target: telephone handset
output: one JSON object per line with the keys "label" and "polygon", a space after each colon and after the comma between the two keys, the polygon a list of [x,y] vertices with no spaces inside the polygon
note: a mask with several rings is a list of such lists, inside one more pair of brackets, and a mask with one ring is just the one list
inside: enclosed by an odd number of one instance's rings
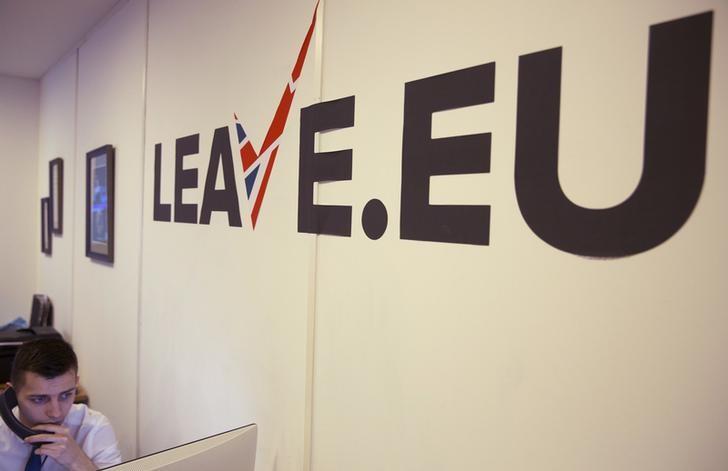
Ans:
{"label": "telephone handset", "polygon": [[20,422],[13,413],[13,408],[17,406],[18,403],[16,394],[13,388],[9,387],[0,395],[0,414],[3,420],[7,425],[16,435],[22,439],[24,439],[30,436],[47,432],[31,429]]}

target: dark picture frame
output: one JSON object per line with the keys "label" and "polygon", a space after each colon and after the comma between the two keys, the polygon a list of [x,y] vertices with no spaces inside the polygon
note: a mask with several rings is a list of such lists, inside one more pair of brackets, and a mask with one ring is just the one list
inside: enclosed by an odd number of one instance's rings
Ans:
{"label": "dark picture frame", "polygon": [[51,228],[51,232],[55,234],[61,235],[63,230],[63,194],[64,188],[63,184],[64,174],[64,170],[63,159],[59,157],[49,162],[49,183]]}
{"label": "dark picture frame", "polygon": [[47,255],[51,255],[52,253],[51,219],[51,206],[50,197],[41,198],[41,252]]}
{"label": "dark picture frame", "polygon": [[105,145],[86,153],[86,256],[93,259],[113,264],[114,256],[114,191],[115,169],[115,154],[113,146]]}

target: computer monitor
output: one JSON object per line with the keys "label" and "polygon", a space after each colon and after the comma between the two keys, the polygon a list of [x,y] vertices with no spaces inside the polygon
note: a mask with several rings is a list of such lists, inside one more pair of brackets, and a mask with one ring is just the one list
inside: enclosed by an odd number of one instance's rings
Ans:
{"label": "computer monitor", "polygon": [[257,424],[252,424],[153,454],[146,456],[104,469],[112,471],[150,471],[154,470],[175,471],[189,471],[233,469],[241,471],[254,471],[257,440]]}

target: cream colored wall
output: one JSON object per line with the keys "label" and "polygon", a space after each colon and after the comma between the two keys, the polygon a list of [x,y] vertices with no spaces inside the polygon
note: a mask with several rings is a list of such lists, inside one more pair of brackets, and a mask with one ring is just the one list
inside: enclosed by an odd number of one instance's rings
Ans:
{"label": "cream colored wall", "polygon": [[40,198],[48,195],[47,182],[44,187],[37,176],[39,166],[37,161],[39,82],[34,80],[0,76],[0,203],[0,266],[4,268],[0,272],[0,323],[8,322],[19,316],[28,317],[36,281],[36,254],[40,252]]}
{"label": "cream colored wall", "polygon": [[[315,7],[307,2],[153,1],[129,0],[80,46],[73,182],[71,287],[72,335],[94,406],[108,414],[117,428],[126,454],[149,452],[254,420],[260,425],[257,469],[332,471],[366,469],[599,469],[722,470],[728,463],[723,444],[728,438],[728,376],[719,359],[727,357],[726,239],[728,232],[724,122],[728,121],[726,32],[728,11],[723,1],[586,4],[564,0],[548,3],[457,0],[445,6],[432,2],[385,3],[326,0],[288,120],[258,226],[250,228],[231,114],[237,113],[255,145],[260,147]],[[580,204],[597,208],[618,204],[634,189],[640,174],[648,25],[708,10],[714,10],[712,66],[706,176],[700,200],[684,227],[659,247],[631,257],[602,260],[573,256],[549,246],[530,231],[519,211],[513,184],[518,56],[561,45],[564,49],[559,173],[566,194]],[[432,178],[431,203],[492,205],[490,246],[476,246],[399,239],[404,83],[495,60],[495,102],[434,116],[433,136],[492,132],[490,174]],[[353,180],[318,185],[318,203],[352,205],[352,237],[315,236],[296,232],[300,108],[349,95],[356,95],[355,127],[321,135],[318,151],[353,148]],[[198,168],[198,188],[183,190],[184,202],[201,205],[213,131],[226,125],[230,131],[244,227],[229,227],[226,216],[214,213],[210,226],[153,221],[154,146],[162,143],[162,202],[174,201],[174,139],[199,132],[199,153],[185,157],[185,168]],[[116,262],[111,268],[83,256],[85,152],[108,142],[117,148]],[[43,79],[40,163],[55,151],[57,114],[68,108],[73,72],[66,62]],[[387,206],[390,225],[380,241],[368,240],[360,227],[363,205],[376,196]],[[61,260],[38,288],[63,289],[66,263]]]}

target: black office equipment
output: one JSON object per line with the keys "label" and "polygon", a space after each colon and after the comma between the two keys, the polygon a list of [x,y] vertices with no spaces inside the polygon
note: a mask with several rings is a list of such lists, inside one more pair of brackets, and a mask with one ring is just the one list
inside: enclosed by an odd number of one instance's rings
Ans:
{"label": "black office equipment", "polygon": [[52,327],[48,326],[39,326],[15,331],[8,331],[0,332],[0,384],[4,384],[5,382],[9,381],[11,368],[13,359],[18,348],[22,343],[39,338],[62,338],[61,334]]}
{"label": "black office equipment", "polygon": [[33,294],[29,324],[29,328],[26,328],[13,331],[0,331],[0,384],[3,384],[9,380],[12,363],[18,347],[23,343],[38,338],[62,338],[61,334],[52,327],[53,323],[53,307],[50,299],[47,295],[41,294]]}
{"label": "black office equipment", "polygon": [[33,297],[29,322],[30,327],[43,326],[53,326],[53,307],[49,297],[43,294],[34,294]]}

